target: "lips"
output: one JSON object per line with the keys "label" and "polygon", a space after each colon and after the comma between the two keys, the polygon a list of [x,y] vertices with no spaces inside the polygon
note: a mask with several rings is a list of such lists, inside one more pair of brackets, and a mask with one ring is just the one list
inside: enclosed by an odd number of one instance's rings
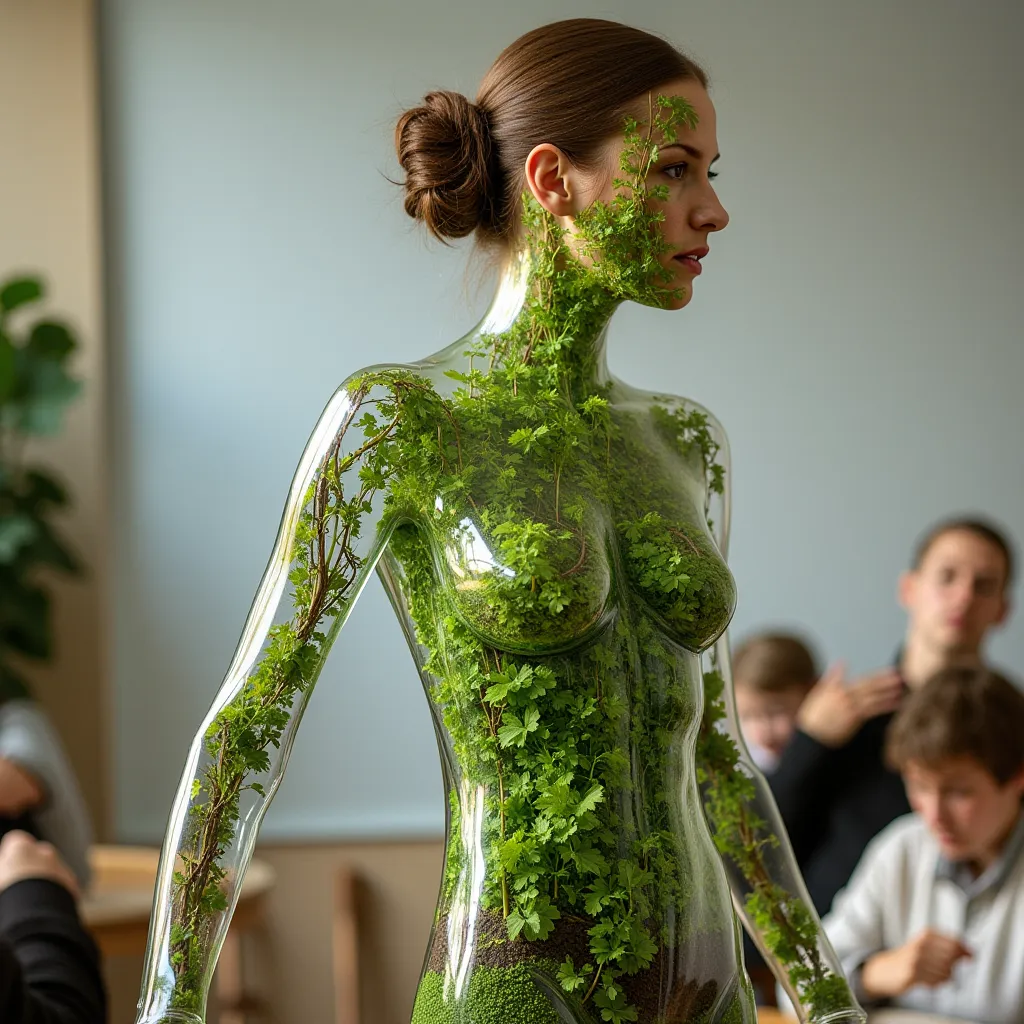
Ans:
{"label": "lips", "polygon": [[672,258],[694,275],[699,275],[702,271],[700,260],[709,253],[709,249],[706,245],[675,256]]}

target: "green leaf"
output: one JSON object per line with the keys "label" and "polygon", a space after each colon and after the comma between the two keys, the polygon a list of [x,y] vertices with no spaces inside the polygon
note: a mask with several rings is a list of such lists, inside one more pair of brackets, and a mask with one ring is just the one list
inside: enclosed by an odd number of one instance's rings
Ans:
{"label": "green leaf", "polygon": [[25,349],[35,357],[57,361],[62,361],[76,348],[76,341],[68,328],[64,325],[56,322],[43,321],[34,325]]}
{"label": "green leaf", "polygon": [[502,747],[516,746],[523,747],[530,733],[537,731],[540,715],[536,709],[527,709],[522,719],[513,713],[506,710],[502,717],[502,726],[498,731],[498,738]]}
{"label": "green leaf", "polygon": [[0,564],[7,564],[13,562],[23,547],[27,545],[35,538],[37,531],[35,522],[28,516],[20,514],[8,517],[0,518]]}
{"label": "green leaf", "polygon": [[37,301],[42,298],[44,291],[41,281],[36,278],[26,277],[13,279],[5,283],[0,290],[0,313],[10,312],[21,306]]}
{"label": "green leaf", "polygon": [[10,340],[5,333],[0,332],[0,402],[6,402],[14,392],[17,379],[17,358],[15,350]]}
{"label": "green leaf", "polygon": [[514,940],[522,931],[526,924],[526,919],[517,911],[511,911],[506,919],[506,925],[509,936],[509,938]]}
{"label": "green leaf", "polygon": [[589,811],[593,811],[597,806],[603,800],[604,790],[603,786],[595,783],[580,800],[577,809],[577,813],[581,814]]}
{"label": "green leaf", "polygon": [[584,988],[587,984],[588,976],[592,974],[594,969],[592,964],[584,964],[578,973],[571,958],[567,956],[565,960],[559,967],[556,976],[563,990],[570,993]]}

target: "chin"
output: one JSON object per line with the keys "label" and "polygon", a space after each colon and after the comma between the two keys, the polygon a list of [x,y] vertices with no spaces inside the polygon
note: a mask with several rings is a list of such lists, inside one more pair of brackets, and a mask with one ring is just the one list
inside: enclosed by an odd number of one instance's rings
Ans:
{"label": "chin", "polygon": [[683,308],[688,305],[692,297],[692,288],[688,283],[680,285],[673,285],[674,288],[681,292],[680,296],[666,299],[660,307],[667,310],[678,310]]}
{"label": "chin", "polygon": [[950,861],[961,861],[969,859],[972,851],[964,844],[938,838],[937,842],[943,855]]}

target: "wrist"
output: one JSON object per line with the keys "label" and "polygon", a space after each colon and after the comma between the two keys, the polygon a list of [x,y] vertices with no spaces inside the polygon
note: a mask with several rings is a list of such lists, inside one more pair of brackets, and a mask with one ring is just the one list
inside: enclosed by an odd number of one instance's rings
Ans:
{"label": "wrist", "polygon": [[897,980],[898,950],[889,950],[872,955],[863,965],[860,972],[860,984],[864,994],[870,1000],[886,999],[900,995],[907,988]]}

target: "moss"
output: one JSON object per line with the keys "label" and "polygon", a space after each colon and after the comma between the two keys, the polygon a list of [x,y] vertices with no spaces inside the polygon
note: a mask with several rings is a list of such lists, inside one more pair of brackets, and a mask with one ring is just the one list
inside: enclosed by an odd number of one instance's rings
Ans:
{"label": "moss", "polygon": [[458,1000],[444,997],[444,976],[435,972],[426,972],[420,984],[410,1024],[560,1024],[561,1018],[549,999],[534,981],[530,968],[523,963],[509,967],[476,967],[469,976],[466,994]]}

